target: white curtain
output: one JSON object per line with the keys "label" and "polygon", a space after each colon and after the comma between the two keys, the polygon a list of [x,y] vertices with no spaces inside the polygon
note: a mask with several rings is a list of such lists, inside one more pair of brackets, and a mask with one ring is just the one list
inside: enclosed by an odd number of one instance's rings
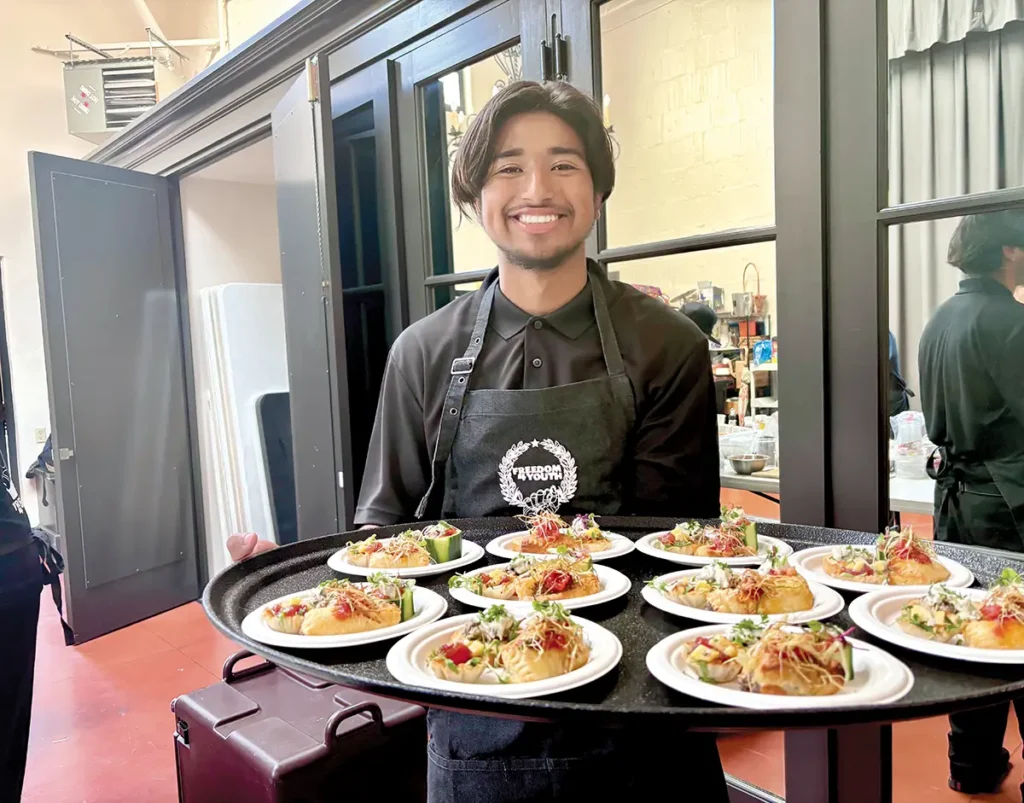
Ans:
{"label": "white curtain", "polygon": [[[1024,0],[889,0],[889,200],[892,205],[1024,185],[1024,21]],[[891,227],[889,245],[890,328],[897,340],[904,377],[912,390],[919,391],[917,352],[921,331],[936,307],[956,291],[961,272],[945,263],[948,244],[958,218]]]}

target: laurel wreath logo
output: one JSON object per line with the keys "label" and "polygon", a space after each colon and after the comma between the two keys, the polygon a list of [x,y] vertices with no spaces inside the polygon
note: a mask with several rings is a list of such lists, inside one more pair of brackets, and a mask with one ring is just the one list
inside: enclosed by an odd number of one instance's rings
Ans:
{"label": "laurel wreath logo", "polygon": [[[535,514],[544,510],[554,512],[563,504],[570,502],[577,492],[578,483],[576,462],[568,450],[557,441],[549,438],[543,440],[527,442],[521,441],[513,445],[506,453],[499,465],[498,471],[499,485],[503,497],[512,507],[521,507],[526,514]],[[559,485],[541,489],[525,497],[514,480],[512,470],[519,458],[530,449],[540,447],[557,459],[562,469],[562,479]]]}

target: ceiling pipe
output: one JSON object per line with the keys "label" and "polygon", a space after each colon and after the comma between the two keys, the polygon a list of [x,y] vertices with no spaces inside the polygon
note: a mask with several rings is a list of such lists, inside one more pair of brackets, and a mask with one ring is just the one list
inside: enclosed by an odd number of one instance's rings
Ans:
{"label": "ceiling pipe", "polygon": [[163,31],[145,0],[132,0],[133,5],[143,21],[145,27],[150,29],[162,39],[167,40],[168,38]]}

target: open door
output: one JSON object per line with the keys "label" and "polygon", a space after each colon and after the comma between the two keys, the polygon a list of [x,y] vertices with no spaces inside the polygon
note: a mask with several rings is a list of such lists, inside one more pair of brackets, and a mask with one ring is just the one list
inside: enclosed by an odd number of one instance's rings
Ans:
{"label": "open door", "polygon": [[297,538],[307,539],[344,530],[350,524],[356,489],[352,480],[352,450],[348,407],[349,401],[343,301],[340,282],[334,149],[329,82],[326,57],[310,58],[303,74],[287,92],[271,116],[277,196],[296,499]]}
{"label": "open door", "polygon": [[156,176],[39,153],[31,153],[30,168],[57,488],[57,525],[66,562],[65,587],[69,622],[78,643],[192,600],[199,594],[193,465],[190,447],[190,416],[185,365],[188,325],[180,303],[183,278],[177,239],[179,210],[175,183]]}
{"label": "open door", "polygon": [[[397,63],[384,59],[338,82],[331,87],[341,280],[349,394],[349,428],[353,452],[352,487],[355,495],[361,486],[370,438],[390,347],[407,322],[407,296],[404,285],[403,246],[400,231],[400,202],[395,173],[397,136],[393,130]],[[345,520],[350,523],[355,510],[346,510]]]}

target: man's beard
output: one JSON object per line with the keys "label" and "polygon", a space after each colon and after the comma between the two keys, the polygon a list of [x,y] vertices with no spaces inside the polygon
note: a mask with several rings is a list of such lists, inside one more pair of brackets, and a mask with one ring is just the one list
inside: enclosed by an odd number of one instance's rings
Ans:
{"label": "man's beard", "polygon": [[572,256],[584,246],[585,237],[574,245],[563,248],[547,256],[536,257],[499,246],[499,250],[503,253],[509,263],[526,270],[542,272],[556,269],[562,265]]}

